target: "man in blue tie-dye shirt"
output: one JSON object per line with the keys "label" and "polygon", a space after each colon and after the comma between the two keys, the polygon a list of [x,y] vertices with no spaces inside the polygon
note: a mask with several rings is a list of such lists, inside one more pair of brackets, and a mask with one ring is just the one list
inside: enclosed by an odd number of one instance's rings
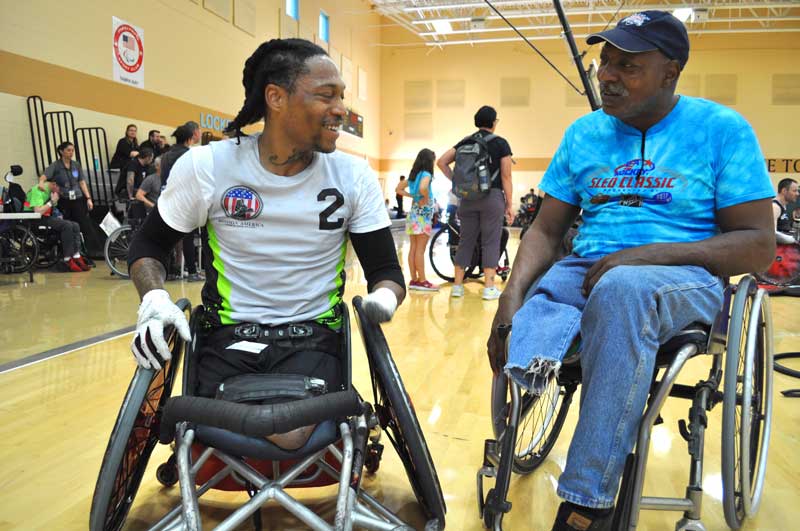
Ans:
{"label": "man in blue tie-dye shirt", "polygon": [[[582,390],[580,415],[558,490],[562,502],[553,530],[563,531],[608,529],[625,457],[632,449],[647,397],[658,346],[692,322],[711,323],[722,306],[723,277],[764,269],[770,264],[775,246],[770,203],[773,192],[754,130],[737,112],[712,102],[675,94],[676,84],[689,55],[689,39],[683,24],[667,12],[646,11],[624,18],[614,29],[588,37],[589,44],[604,42],[598,75],[603,109],[578,119],[567,131],[540,185],[547,195],[536,221],[521,243],[509,282],[501,298],[488,343],[490,361],[495,372],[503,371],[528,390],[540,393],[558,371],[563,356],[579,333],[582,339]],[[573,254],[555,263],[561,239],[581,211],[584,221],[574,242]],[[514,324],[507,361],[497,330],[498,324]]]}

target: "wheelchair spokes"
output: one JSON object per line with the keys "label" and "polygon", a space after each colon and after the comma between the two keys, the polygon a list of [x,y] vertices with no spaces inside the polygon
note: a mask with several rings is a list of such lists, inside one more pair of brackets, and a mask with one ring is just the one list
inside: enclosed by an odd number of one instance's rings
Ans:
{"label": "wheelchair spokes", "polygon": [[106,240],[104,252],[106,262],[113,273],[123,278],[129,278],[127,260],[129,248],[134,231],[132,227],[128,225],[123,225],[114,231]]}
{"label": "wheelchair spokes", "polygon": [[[514,470],[518,473],[528,473],[534,470],[545,458],[551,450],[561,426],[568,407],[564,409],[564,414],[561,413],[561,405],[565,403],[566,393],[558,382],[556,377],[551,378],[542,394],[538,397],[527,392],[522,396],[521,415],[522,422],[518,432],[514,460]],[[552,436],[555,431],[556,437]]]}

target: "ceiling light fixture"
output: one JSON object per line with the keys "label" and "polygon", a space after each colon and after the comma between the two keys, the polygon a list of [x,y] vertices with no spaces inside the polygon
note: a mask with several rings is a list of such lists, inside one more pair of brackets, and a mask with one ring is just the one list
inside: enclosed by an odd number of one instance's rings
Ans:
{"label": "ceiling light fixture", "polygon": [[453,30],[452,26],[449,21],[438,20],[432,21],[432,25],[436,33],[444,35],[452,32]]}
{"label": "ceiling light fixture", "polygon": [[679,8],[674,10],[673,13],[674,16],[684,23],[690,22],[694,22],[695,18],[694,8],[686,7],[688,8]]}

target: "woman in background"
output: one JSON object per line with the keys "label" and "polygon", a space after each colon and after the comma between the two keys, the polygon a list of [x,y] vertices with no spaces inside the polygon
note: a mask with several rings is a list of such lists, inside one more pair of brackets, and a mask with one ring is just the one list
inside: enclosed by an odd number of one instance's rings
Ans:
{"label": "woman in background", "polygon": [[406,230],[410,239],[410,249],[408,260],[411,279],[408,289],[424,291],[438,291],[439,287],[426,280],[424,253],[432,231],[433,201],[431,195],[431,187],[433,167],[435,160],[435,153],[429,149],[422,149],[418,154],[410,172],[406,186],[400,190],[404,196],[412,197],[412,205],[406,219]]}
{"label": "woman in background", "polygon": [[129,163],[132,158],[138,155],[137,125],[129,124],[126,129],[126,133],[124,137],[119,139],[117,143],[116,149],[109,164],[110,169],[122,169]]}

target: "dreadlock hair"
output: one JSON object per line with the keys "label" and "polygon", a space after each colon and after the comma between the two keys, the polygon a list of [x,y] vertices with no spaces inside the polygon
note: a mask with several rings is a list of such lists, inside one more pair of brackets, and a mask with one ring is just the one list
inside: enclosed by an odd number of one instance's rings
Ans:
{"label": "dreadlock hair", "polygon": [[243,135],[241,129],[246,126],[268,118],[264,95],[266,85],[272,84],[282,87],[291,94],[294,90],[297,78],[308,71],[306,62],[309,58],[320,55],[328,55],[324,49],[309,41],[302,39],[290,38],[292,39],[273,39],[261,44],[245,63],[242,82],[245,89],[245,98],[243,106],[237,115],[224,130],[225,134],[234,135],[238,138]]}
{"label": "dreadlock hair", "polygon": [[433,175],[433,167],[435,159],[435,153],[429,149],[425,148],[420,150],[409,174],[408,180],[412,182],[416,180],[418,173],[423,172],[427,172]]}

